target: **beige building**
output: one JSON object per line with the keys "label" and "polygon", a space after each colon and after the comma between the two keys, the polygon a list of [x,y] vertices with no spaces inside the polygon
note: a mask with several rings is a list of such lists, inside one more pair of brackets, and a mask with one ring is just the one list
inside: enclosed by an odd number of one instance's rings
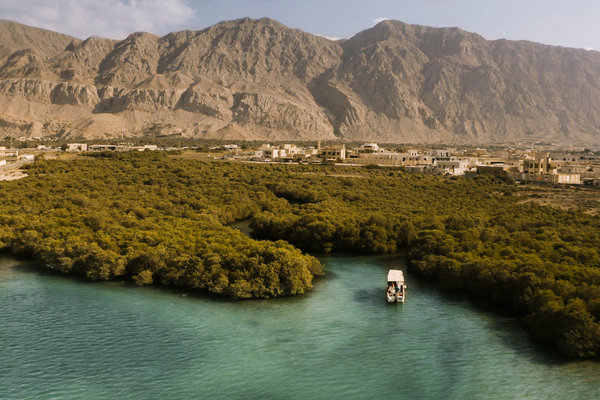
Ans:
{"label": "beige building", "polygon": [[509,160],[508,158],[504,164],[512,168],[517,168],[515,169],[519,172],[521,172],[523,171],[523,167],[524,161],[521,159],[510,158]]}
{"label": "beige building", "polygon": [[0,157],[5,157],[6,151],[6,147],[0,147]]}
{"label": "beige building", "polygon": [[437,167],[430,165],[415,165],[413,166],[406,166],[405,171],[412,173],[431,174],[437,174],[441,172]]}
{"label": "beige building", "polygon": [[493,158],[506,159],[510,158],[511,154],[511,152],[507,150],[499,150],[491,152],[491,155]]}
{"label": "beige building", "polygon": [[360,157],[348,159],[347,162],[358,164],[362,164],[366,165],[368,164],[389,165],[395,165],[399,166],[404,165],[404,161],[406,157],[406,154],[390,153],[360,153],[359,156]]}
{"label": "beige building", "polygon": [[450,158],[450,151],[446,149],[440,150],[436,149],[431,151],[431,156],[436,159],[445,158]]}
{"label": "beige building", "polygon": [[589,167],[588,166],[578,165],[561,165],[558,170],[560,173],[573,174],[577,174],[582,175],[580,174],[585,174]]}
{"label": "beige building", "polygon": [[66,151],[70,152],[74,152],[87,151],[88,147],[88,145],[87,144],[77,143],[73,143],[71,144],[67,144],[67,148]]}
{"label": "beige building", "polygon": [[558,184],[581,184],[581,177],[576,168],[567,169],[568,173],[560,169],[562,163],[554,161],[551,157],[549,153],[544,153],[536,152],[533,157],[523,161],[522,172],[513,172],[509,175],[517,180],[533,182],[542,182]]}
{"label": "beige building", "polygon": [[581,156],[579,155],[567,153],[552,153],[551,155],[552,159],[557,161],[574,162],[580,162],[581,160]]}
{"label": "beige building", "polygon": [[476,166],[477,175],[485,175],[502,176],[506,176],[508,175],[506,171],[505,170],[505,166],[503,165],[478,165],[480,166]]}
{"label": "beige building", "polygon": [[304,156],[308,158],[308,157],[317,156],[319,150],[315,148],[308,148],[304,150]]}
{"label": "beige building", "polygon": [[327,159],[344,160],[346,157],[346,151],[345,144],[337,144],[330,146],[326,147],[319,150],[318,157],[322,159]]}
{"label": "beige building", "polygon": [[579,174],[574,174],[558,173],[552,177],[553,181],[553,183],[564,184],[580,184],[581,182],[581,178]]}
{"label": "beige building", "polygon": [[539,182],[559,184],[581,184],[581,179],[580,175],[576,174],[571,174],[555,173],[551,174],[547,173],[537,174],[527,174],[518,172],[514,172],[509,174],[509,176],[516,180],[521,180],[531,182]]}
{"label": "beige building", "polygon": [[537,176],[545,174],[556,174],[557,170],[551,164],[552,159],[550,158],[549,153],[541,153],[537,152],[534,159],[528,159],[524,160],[523,167],[523,173],[533,176]]}

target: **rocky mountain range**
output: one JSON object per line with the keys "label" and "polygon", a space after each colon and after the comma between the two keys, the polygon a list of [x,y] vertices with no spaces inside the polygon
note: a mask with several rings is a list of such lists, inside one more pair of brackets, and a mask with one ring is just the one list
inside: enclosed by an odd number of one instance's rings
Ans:
{"label": "rocky mountain range", "polygon": [[346,40],[334,41],[285,26],[266,18],[223,22],[199,31],[179,31],[160,37],[147,33],[135,33],[121,41],[91,37],[82,41],[71,36],[0,20],[0,137],[114,138],[124,136],[179,135],[202,138],[289,140],[362,140],[402,143],[481,143],[519,141],[577,144],[597,143],[600,138],[600,52],[549,46],[523,41],[489,40],[457,28],[431,28],[387,20]]}

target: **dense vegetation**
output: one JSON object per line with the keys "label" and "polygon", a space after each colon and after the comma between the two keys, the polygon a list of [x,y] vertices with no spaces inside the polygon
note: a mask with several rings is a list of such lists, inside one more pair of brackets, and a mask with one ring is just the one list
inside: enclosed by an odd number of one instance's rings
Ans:
{"label": "dense vegetation", "polygon": [[600,346],[600,217],[531,204],[522,204],[522,197],[514,195],[518,187],[504,179],[483,176],[472,180],[411,175],[384,169],[370,169],[368,178],[312,178],[296,174],[269,187],[279,197],[288,200],[290,206],[277,212],[265,211],[255,215],[251,225],[258,235],[272,240],[282,238],[303,249],[315,252],[339,251],[343,252],[384,253],[406,250],[409,267],[422,274],[439,280],[448,288],[464,289],[501,301],[510,302],[516,307],[526,311],[525,321],[534,335],[540,339],[556,343],[564,353],[583,357],[599,355]]}
{"label": "dense vegetation", "polygon": [[[70,162],[38,161],[30,167],[28,179],[0,184],[0,247],[10,247],[14,253],[31,254],[65,272],[81,273],[92,279],[107,279],[120,275],[130,275],[140,284],[153,282],[204,289],[238,298],[300,294],[311,286],[313,275],[321,273],[320,263],[291,246],[310,252],[353,252],[376,254],[405,250],[410,267],[421,274],[440,280],[446,287],[462,289],[510,303],[526,312],[525,320],[535,337],[556,343],[565,354],[594,357],[600,353],[600,217],[523,203],[522,198],[513,194],[519,189],[511,182],[491,177],[463,179],[414,175],[384,168],[346,168],[281,165],[252,165],[171,160],[165,154],[135,153],[104,155],[96,160]],[[267,241],[254,241],[222,224],[250,217],[256,234]]]}
{"label": "dense vegetation", "polygon": [[148,284],[156,281],[163,284],[207,290],[235,298],[266,297],[300,294],[311,287],[313,276],[322,273],[322,266],[315,258],[305,255],[285,242],[257,242],[222,224],[247,217],[259,210],[266,197],[264,193],[252,191],[250,185],[226,178],[229,172],[219,164],[203,164],[169,160],[164,154],[128,153],[105,159],[72,162],[38,161],[29,168],[30,178],[21,181],[2,183],[0,194],[0,247],[10,247],[14,253],[31,255],[63,272],[81,274],[93,280],[106,280],[118,276],[131,276],[138,284]]}

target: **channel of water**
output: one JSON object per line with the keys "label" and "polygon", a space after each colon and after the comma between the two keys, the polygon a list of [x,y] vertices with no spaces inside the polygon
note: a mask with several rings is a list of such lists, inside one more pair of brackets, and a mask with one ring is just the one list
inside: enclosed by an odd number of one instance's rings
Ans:
{"label": "channel of water", "polygon": [[[400,256],[355,257],[323,256],[327,274],[315,282],[315,289],[306,295],[290,298],[237,302],[192,292],[159,287],[136,287],[122,281],[93,283],[43,270],[32,264],[3,255],[0,259],[0,399],[304,399],[368,399],[373,398],[418,399],[587,399],[600,398],[600,363],[593,361],[573,361],[533,341],[512,312],[465,294],[442,291],[437,284],[409,274]],[[408,288],[406,304],[386,304],[384,297],[387,270],[400,267],[405,270]]]}

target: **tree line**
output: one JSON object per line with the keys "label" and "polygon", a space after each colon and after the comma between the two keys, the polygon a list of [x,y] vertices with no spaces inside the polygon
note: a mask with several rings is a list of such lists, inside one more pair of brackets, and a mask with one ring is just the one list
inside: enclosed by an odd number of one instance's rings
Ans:
{"label": "tree line", "polygon": [[163,153],[131,153],[70,162],[40,160],[28,167],[29,178],[19,181],[2,183],[0,194],[0,248],[9,248],[16,254],[29,255],[62,272],[79,274],[93,280],[107,280],[119,276],[130,276],[138,284],[158,283],[203,290],[236,298],[273,297],[300,294],[311,288],[313,277],[322,273],[322,265],[314,258],[283,241],[255,241],[223,224],[248,217],[257,211],[264,195],[250,190],[250,186],[225,177],[230,173],[217,164],[194,163],[171,160]]}

